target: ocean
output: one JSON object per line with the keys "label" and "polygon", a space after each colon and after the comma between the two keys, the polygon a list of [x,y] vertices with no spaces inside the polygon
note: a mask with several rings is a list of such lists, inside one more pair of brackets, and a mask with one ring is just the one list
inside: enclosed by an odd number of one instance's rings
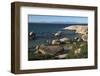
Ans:
{"label": "ocean", "polygon": [[[53,33],[54,34],[59,31],[62,31],[63,33],[61,37],[62,38],[66,37],[72,39],[77,35],[74,33],[74,32],[66,30],[63,30],[65,27],[73,25],[71,24],[58,24],[44,23],[28,23],[28,32],[34,32],[35,33],[37,38],[34,40],[28,40],[28,48],[34,47],[34,46],[42,44],[47,44],[47,40],[51,40],[54,39]],[[76,25],[75,23],[74,25]]]}

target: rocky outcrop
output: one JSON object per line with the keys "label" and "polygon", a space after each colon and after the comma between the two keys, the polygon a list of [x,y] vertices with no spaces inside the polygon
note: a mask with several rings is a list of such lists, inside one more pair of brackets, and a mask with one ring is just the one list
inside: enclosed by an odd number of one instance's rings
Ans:
{"label": "rocky outcrop", "polygon": [[65,48],[61,46],[58,46],[54,45],[56,46],[50,45],[48,46],[44,45],[39,45],[41,46],[36,46],[36,53],[40,53],[44,55],[47,54],[56,56],[61,54],[69,52],[69,49]]}
{"label": "rocky outcrop", "polygon": [[66,30],[72,30],[76,32],[77,33],[83,34],[87,34],[88,30],[88,26],[80,25],[72,25],[74,26],[70,26],[63,28]]}
{"label": "rocky outcrop", "polygon": [[64,28],[64,30],[68,30],[75,31],[75,33],[82,34],[80,35],[82,40],[85,41],[87,41],[88,35],[88,26],[80,25],[75,25],[73,26],[69,26]]}

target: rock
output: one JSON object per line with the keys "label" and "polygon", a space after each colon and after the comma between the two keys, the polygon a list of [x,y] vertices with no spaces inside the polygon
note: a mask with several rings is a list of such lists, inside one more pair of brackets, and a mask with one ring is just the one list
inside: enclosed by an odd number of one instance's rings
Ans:
{"label": "rock", "polygon": [[44,54],[42,55],[46,54],[44,50],[45,49],[45,45],[38,46],[37,44],[36,48],[36,52],[34,53],[39,54]]}
{"label": "rock", "polygon": [[79,48],[74,51],[75,55],[82,53],[81,52],[81,48]]}
{"label": "rock", "polygon": [[63,37],[65,38],[59,39],[52,40],[51,44],[54,45],[59,45],[63,43],[67,43],[65,42],[69,41],[69,38]]}
{"label": "rock", "polygon": [[29,40],[34,39],[36,38],[36,34],[33,32],[29,32],[28,36],[29,38]]}
{"label": "rock", "polygon": [[75,45],[78,43],[74,42],[72,43]]}
{"label": "rock", "polygon": [[61,35],[61,33],[63,32],[59,31],[53,35],[56,37],[62,36]]}
{"label": "rock", "polygon": [[61,44],[60,40],[56,39],[51,41],[53,42],[50,44],[55,45],[60,45]]}
{"label": "rock", "polygon": [[56,58],[62,59],[67,58],[65,57],[69,54],[62,54],[55,57]]}
{"label": "rock", "polygon": [[81,37],[83,41],[88,41],[88,35],[82,35],[82,37]]}
{"label": "rock", "polygon": [[69,26],[64,28],[64,30],[74,30],[76,33],[87,34],[88,30],[88,26],[80,25],[72,25],[74,26]]}
{"label": "rock", "polygon": [[41,45],[36,47],[36,52],[34,53],[38,53],[36,54],[40,53],[44,55],[47,54],[56,56],[62,54],[66,53],[70,50],[61,46],[57,46],[56,44],[56,46],[52,45],[47,45],[49,46],[43,45]]}
{"label": "rock", "polygon": [[64,47],[64,53],[67,53],[72,49],[71,46],[68,48],[64,46],[63,49]]}
{"label": "rock", "polygon": [[85,44],[80,44],[80,47],[83,47],[84,45]]}
{"label": "rock", "polygon": [[82,41],[84,40],[79,37],[75,37],[74,40],[78,42]]}
{"label": "rock", "polygon": [[72,47],[74,46],[69,46],[68,48],[70,52],[70,49],[74,48]]}
{"label": "rock", "polygon": [[69,38],[65,37],[61,39],[60,40],[61,43],[65,43],[70,40]]}
{"label": "rock", "polygon": [[88,33],[88,26],[80,25],[75,25],[73,26],[69,26],[64,28],[64,30],[68,30],[75,31],[75,33],[81,34],[81,38],[83,41],[87,41]]}
{"label": "rock", "polygon": [[52,40],[48,40],[46,41],[48,45],[51,45],[52,44]]}

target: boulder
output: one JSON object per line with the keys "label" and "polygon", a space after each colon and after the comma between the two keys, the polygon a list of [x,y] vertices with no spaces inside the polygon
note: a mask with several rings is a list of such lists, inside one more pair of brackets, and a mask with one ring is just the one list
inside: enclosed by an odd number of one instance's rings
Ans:
{"label": "boulder", "polygon": [[54,39],[56,40],[52,40],[51,44],[54,45],[60,45],[61,43],[59,39]]}
{"label": "boulder", "polygon": [[28,36],[29,38],[29,40],[34,39],[36,38],[36,34],[33,32],[29,32]]}
{"label": "boulder", "polygon": [[62,54],[57,56],[54,58],[62,59],[67,58],[65,57],[69,54]]}
{"label": "boulder", "polygon": [[65,43],[70,40],[69,38],[65,37],[63,38],[61,38],[60,41],[61,43]]}
{"label": "boulder", "polygon": [[51,55],[57,56],[58,55],[66,53],[70,50],[66,48],[63,48],[65,47],[54,45],[56,46],[52,45],[47,45],[49,46],[43,45],[39,45],[41,46],[37,46],[36,49],[36,53],[40,53],[44,55],[46,54]]}
{"label": "boulder", "polygon": [[80,54],[81,52],[81,48],[79,48],[75,50],[74,53],[76,55]]}
{"label": "boulder", "polygon": [[62,36],[61,35],[62,31],[59,31],[53,35],[56,37]]}
{"label": "boulder", "polygon": [[83,41],[83,39],[79,37],[75,37],[74,40],[78,42]]}
{"label": "boulder", "polygon": [[88,35],[82,35],[82,37],[81,37],[83,41],[88,41]]}

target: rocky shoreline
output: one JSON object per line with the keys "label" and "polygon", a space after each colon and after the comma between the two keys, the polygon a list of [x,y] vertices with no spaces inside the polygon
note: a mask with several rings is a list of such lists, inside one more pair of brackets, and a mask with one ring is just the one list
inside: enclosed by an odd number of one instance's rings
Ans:
{"label": "rocky shoreline", "polygon": [[[73,31],[74,29],[75,33],[78,33],[79,35],[79,37],[74,37],[74,38],[73,40],[69,38],[65,37],[61,38],[59,37],[63,34],[61,33],[63,32],[59,31],[58,32],[54,34],[55,39],[51,40],[47,40],[48,45],[47,43],[47,45],[43,44],[37,45],[36,46],[29,49],[29,53],[28,57],[29,55],[29,60],[41,60],[56,59],[65,59],[80,58],[87,58],[88,56],[87,48],[88,50],[87,39],[88,34],[87,31],[88,31],[87,26],[75,25],[77,26],[73,26],[65,27],[64,30],[69,30]],[[36,38],[36,34],[31,32],[29,34],[29,39],[34,39]],[[33,50],[30,50],[31,49]]]}

